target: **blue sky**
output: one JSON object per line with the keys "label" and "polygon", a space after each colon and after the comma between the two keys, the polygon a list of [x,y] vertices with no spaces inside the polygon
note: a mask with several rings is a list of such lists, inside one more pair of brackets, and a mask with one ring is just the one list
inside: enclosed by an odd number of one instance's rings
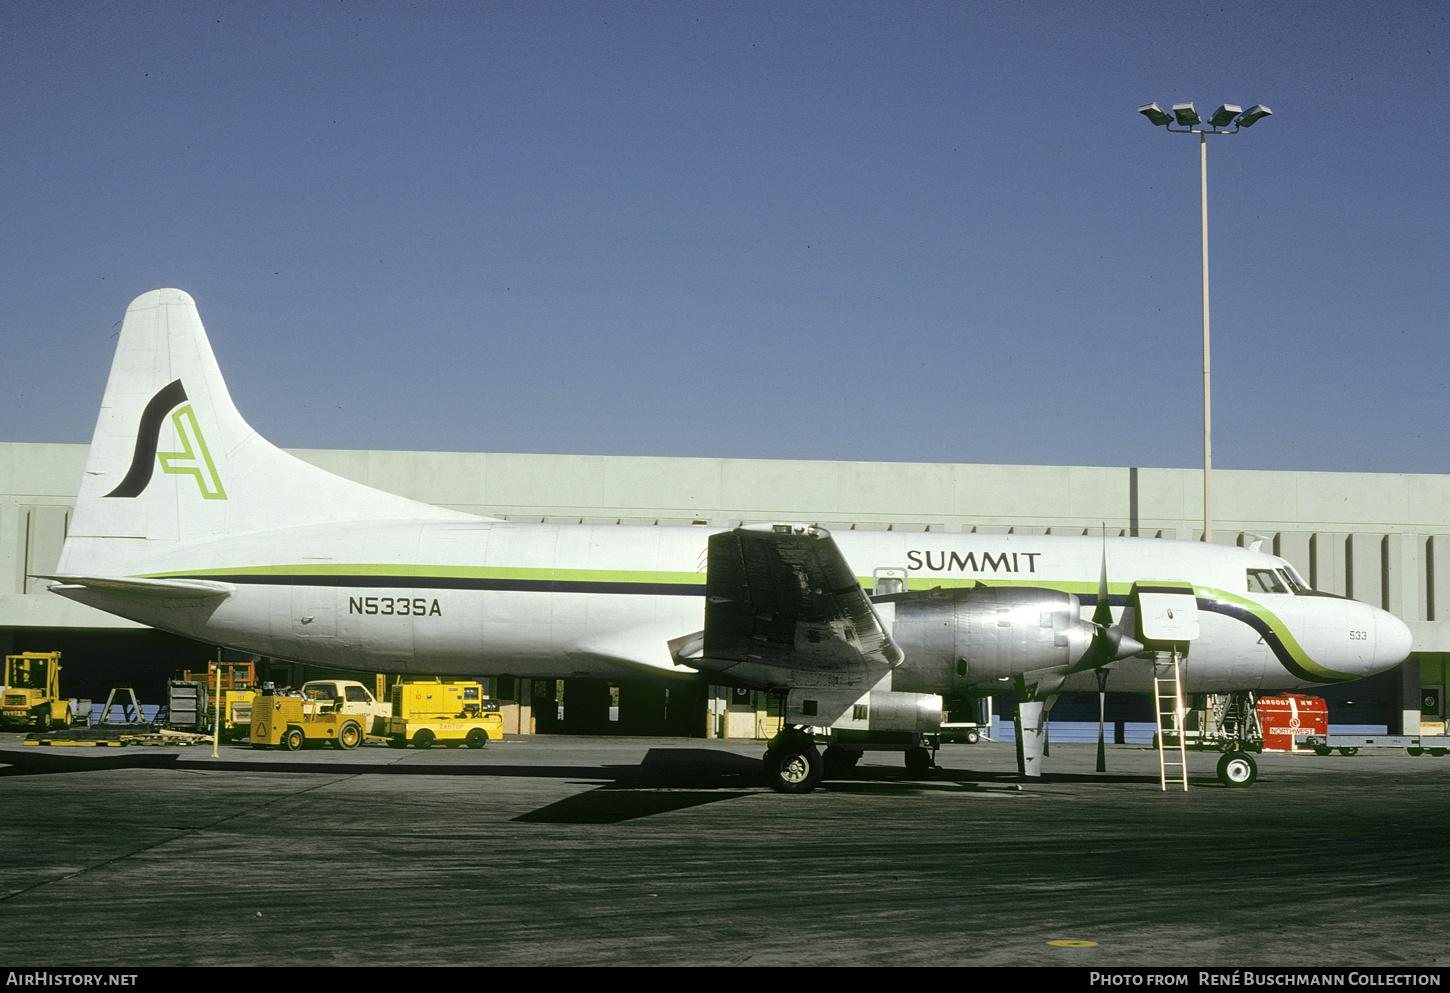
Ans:
{"label": "blue sky", "polygon": [[174,285],[194,295],[239,409],[264,436],[285,447],[1190,467],[1201,464],[1198,139],[1154,128],[1135,111],[1144,102],[1267,103],[1275,116],[1208,145],[1216,467],[1449,473],[1450,130],[1435,118],[1449,91],[1446,3],[388,3],[8,2],[0,6],[0,230],[2,442],[88,442],[126,304],[144,291]]}

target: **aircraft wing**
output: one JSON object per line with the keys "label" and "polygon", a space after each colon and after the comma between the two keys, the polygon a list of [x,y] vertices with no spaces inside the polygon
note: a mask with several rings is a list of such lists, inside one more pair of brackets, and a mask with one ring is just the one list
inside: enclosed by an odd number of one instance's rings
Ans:
{"label": "aircraft wing", "polygon": [[833,673],[845,678],[840,685],[855,685],[861,677],[880,676],[903,661],[904,654],[890,636],[828,531],[821,527],[773,524],[746,526],[711,536],[709,543],[702,657],[680,661],[762,685],[822,684]]}

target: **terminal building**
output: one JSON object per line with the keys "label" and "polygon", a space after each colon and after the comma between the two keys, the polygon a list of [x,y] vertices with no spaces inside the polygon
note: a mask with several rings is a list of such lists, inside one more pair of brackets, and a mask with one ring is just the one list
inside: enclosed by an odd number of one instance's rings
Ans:
{"label": "terminal building", "polygon": [[[511,521],[726,526],[765,521],[817,523],[833,529],[1139,536],[1193,541],[1202,538],[1201,470],[372,451],[295,450],[290,453],[337,475],[426,503]],[[1332,723],[1404,733],[1443,733],[1447,654],[1450,650],[1450,475],[1215,470],[1214,541],[1263,547],[1290,561],[1314,588],[1378,605],[1407,621],[1414,638],[1410,661],[1387,674],[1326,689]],[[0,647],[7,652],[61,650],[64,694],[100,703],[115,684],[134,687],[143,704],[159,704],[168,678],[216,658],[216,649],[106,614],[48,592],[42,575],[54,571],[87,457],[86,445],[0,443]],[[775,730],[766,695],[715,687],[699,676],[607,683],[581,672],[559,680],[516,680],[504,672],[489,680],[491,695],[504,702],[505,732],[763,737]],[[287,686],[328,672],[265,658],[259,676]],[[1152,720],[1152,701],[1109,696],[1109,721]],[[1053,719],[1098,720],[1096,698],[1061,701]]]}

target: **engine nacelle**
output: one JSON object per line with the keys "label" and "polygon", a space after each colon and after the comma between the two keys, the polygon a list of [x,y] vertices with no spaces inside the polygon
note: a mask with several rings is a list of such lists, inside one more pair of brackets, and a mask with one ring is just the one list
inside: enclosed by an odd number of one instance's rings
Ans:
{"label": "engine nacelle", "polygon": [[1019,587],[994,587],[973,589],[939,590],[895,598],[892,636],[907,658],[893,673],[894,689],[942,693],[969,685],[1077,662],[1089,649],[1096,628],[1081,616],[1082,603],[1072,594],[1050,589]]}
{"label": "engine nacelle", "polygon": [[933,733],[939,730],[943,715],[943,700],[938,694],[875,690],[862,694],[854,690],[794,688],[787,693],[785,723],[868,731],[901,731],[923,733]]}

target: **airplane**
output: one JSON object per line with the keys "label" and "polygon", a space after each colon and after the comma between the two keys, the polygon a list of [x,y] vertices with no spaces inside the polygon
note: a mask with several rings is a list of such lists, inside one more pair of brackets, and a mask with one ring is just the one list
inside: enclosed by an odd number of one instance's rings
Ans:
{"label": "airplane", "polygon": [[[59,595],[190,639],[275,659],[383,673],[474,676],[633,678],[704,672],[717,684],[769,690],[784,699],[785,729],[766,745],[766,780],[780,793],[809,793],[826,774],[812,727],[887,743],[939,731],[946,695],[988,696],[1015,687],[1019,697],[1019,769],[1040,776],[1043,714],[1063,692],[1151,692],[1163,657],[1179,658],[1185,693],[1300,688],[1352,680],[1391,668],[1408,657],[1412,638],[1405,623],[1375,606],[1312,590],[1289,562],[1261,550],[1165,539],[927,532],[831,531],[813,524],[765,522],[733,528],[521,523],[438,508],[342,479],[280,451],[252,430],[233,404],[191,296],[165,288],[137,297],[126,313],[69,530],[50,589]],[[1255,774],[1251,757],[1225,776],[1241,786]]]}

